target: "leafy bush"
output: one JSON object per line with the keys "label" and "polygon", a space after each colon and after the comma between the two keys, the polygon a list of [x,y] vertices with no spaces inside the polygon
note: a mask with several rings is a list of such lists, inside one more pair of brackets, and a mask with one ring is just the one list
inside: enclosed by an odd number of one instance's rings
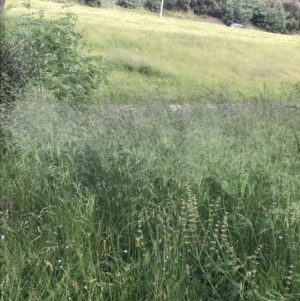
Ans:
{"label": "leafy bush", "polygon": [[292,19],[288,19],[286,23],[286,28],[287,32],[293,32],[299,29],[299,20],[294,19],[296,18],[290,18]]}
{"label": "leafy bush", "polygon": [[300,2],[293,0],[286,0],[283,2],[283,6],[286,13],[287,14],[287,18],[286,29],[288,32],[292,32],[299,29],[300,13]]}
{"label": "leafy bush", "polygon": [[265,26],[265,20],[267,12],[267,4],[265,0],[259,0],[257,1],[256,1],[253,7],[253,15],[251,21],[251,23],[257,26],[264,28]]}
{"label": "leafy bush", "polygon": [[[3,65],[2,75],[4,86],[1,90],[6,94],[10,91],[12,86],[24,89],[29,85],[38,86],[42,94],[44,89],[49,90],[54,94],[57,99],[80,102],[88,101],[94,95],[98,92],[100,83],[106,81],[105,70],[102,66],[97,66],[93,63],[97,61],[101,63],[101,58],[92,56],[84,51],[83,36],[75,31],[75,24],[78,20],[77,16],[73,13],[59,14],[55,20],[51,21],[46,20],[43,11],[38,12],[29,12],[20,16],[13,31],[7,33],[6,44],[1,50],[5,61]],[[27,8],[30,8],[30,2],[25,4]]]}

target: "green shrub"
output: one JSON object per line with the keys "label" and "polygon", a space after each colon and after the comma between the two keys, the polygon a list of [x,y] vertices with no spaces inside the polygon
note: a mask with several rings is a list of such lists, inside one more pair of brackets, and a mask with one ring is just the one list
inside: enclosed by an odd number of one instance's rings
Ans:
{"label": "green shrub", "polygon": [[[83,36],[75,31],[75,24],[78,19],[76,15],[72,13],[59,14],[58,17],[51,21],[47,20],[44,16],[44,12],[41,11],[37,12],[29,12],[20,16],[17,21],[14,30],[8,33],[6,45],[2,52],[9,53],[5,60],[3,75],[5,85],[2,90],[9,91],[12,84],[23,89],[29,85],[38,86],[42,94],[44,89],[49,90],[54,94],[57,99],[78,102],[84,102],[88,101],[99,92],[99,85],[106,80],[104,67],[103,69],[100,57],[91,56],[83,49],[87,46],[83,43]],[[30,2],[25,4],[27,8],[30,8]],[[100,66],[94,65],[96,61],[100,62]]]}

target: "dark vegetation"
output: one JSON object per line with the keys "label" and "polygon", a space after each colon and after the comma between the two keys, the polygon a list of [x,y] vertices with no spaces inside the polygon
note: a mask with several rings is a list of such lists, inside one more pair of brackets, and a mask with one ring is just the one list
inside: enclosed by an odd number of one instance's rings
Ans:
{"label": "dark vegetation", "polygon": [[[222,20],[225,24],[229,25],[232,23],[241,23],[246,26],[250,24],[254,25],[271,32],[286,33],[286,34],[296,32],[300,30],[300,0],[164,0],[164,9],[172,11],[190,11],[197,15],[200,15],[206,17],[215,17]],[[160,0],[116,0],[117,4],[126,8],[132,8],[143,7],[153,12],[157,12],[160,10],[161,2]],[[101,0],[75,0],[75,1],[94,7],[101,7]]]}
{"label": "dark vegetation", "polygon": [[[29,87],[38,87],[41,96],[45,90],[50,91],[59,100],[81,103],[91,99],[99,90],[99,85],[105,81],[105,70],[101,66],[101,57],[92,56],[85,50],[86,46],[83,41],[83,36],[75,31],[75,25],[77,21],[77,16],[72,13],[60,13],[55,19],[50,21],[45,18],[43,11],[33,12],[30,11],[30,2],[23,3],[28,9],[28,13],[19,16],[14,27],[6,30],[3,17],[3,24],[1,32],[1,43],[0,52],[1,56],[0,89],[0,103],[9,102],[13,101],[17,93],[24,93]],[[94,62],[98,62],[96,67]]]}
{"label": "dark vegetation", "polygon": [[[30,11],[30,0],[22,4],[28,9],[28,13],[19,16],[14,26],[8,29],[5,25],[5,17],[4,13],[5,1],[1,0],[0,5],[0,120],[0,149],[4,149],[3,143],[4,135],[3,124],[17,98],[24,95],[33,88],[38,89],[41,98],[45,92],[51,92],[57,100],[67,102],[74,104],[80,104],[93,101],[93,96],[99,92],[99,86],[102,82],[106,82],[106,72],[101,63],[101,57],[92,56],[84,50],[86,46],[83,41],[83,36],[75,31],[75,25],[77,21],[77,16],[71,13],[59,14],[55,20],[46,20],[43,11],[33,12]],[[95,62],[98,63],[96,67]]]}
{"label": "dark vegetation", "polygon": [[[236,23],[241,23],[244,25],[252,24],[272,32],[291,33],[299,30],[300,12],[300,0],[164,0],[164,9],[179,11],[193,11],[196,15],[212,16],[223,20],[227,24]],[[160,8],[160,0],[145,0],[143,3],[144,7],[152,11],[158,11]],[[119,0],[118,4],[130,8],[136,7],[142,5],[141,0]]]}

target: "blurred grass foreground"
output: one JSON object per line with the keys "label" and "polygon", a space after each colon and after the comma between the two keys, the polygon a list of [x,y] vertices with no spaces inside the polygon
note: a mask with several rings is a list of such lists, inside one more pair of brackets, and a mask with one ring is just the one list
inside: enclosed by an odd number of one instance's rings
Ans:
{"label": "blurred grass foreground", "polygon": [[300,250],[299,230],[300,210],[299,110],[296,106],[272,105],[264,102],[250,105],[223,105],[172,107],[159,103],[141,107],[95,106],[80,110],[54,101],[33,98],[17,102],[3,122],[4,136],[0,168],[0,300],[54,300],[179,300],[217,300],[222,301],[245,300],[299,300]]}

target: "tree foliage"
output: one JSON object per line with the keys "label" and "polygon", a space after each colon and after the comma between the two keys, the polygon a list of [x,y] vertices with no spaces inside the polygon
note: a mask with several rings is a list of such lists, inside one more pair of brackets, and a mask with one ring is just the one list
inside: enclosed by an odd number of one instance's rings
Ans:
{"label": "tree foliage", "polygon": [[287,22],[286,27],[287,31],[292,32],[300,29],[299,27],[300,17],[300,2],[297,0],[284,0],[282,3],[285,11],[287,14]]}
{"label": "tree foliage", "polygon": [[280,0],[267,0],[267,5],[266,24],[265,28],[273,32],[284,32],[286,27],[286,19],[287,15],[284,10],[282,3]]}
{"label": "tree foliage", "polygon": [[227,0],[191,0],[190,4],[191,8],[192,9],[193,9],[196,14],[201,15],[207,15],[217,17],[217,18],[221,18],[222,16],[222,9],[226,1]]}
{"label": "tree foliage", "polygon": [[126,8],[135,8],[139,6],[140,4],[140,0],[118,0],[117,4]]}
{"label": "tree foliage", "polygon": [[188,11],[190,7],[190,0],[164,0],[164,8],[168,10],[186,11]]}
{"label": "tree foliage", "polygon": [[253,14],[251,19],[251,23],[259,27],[264,28],[265,28],[266,23],[267,7],[267,2],[264,0],[258,0],[254,3],[253,8]]}
{"label": "tree foliage", "polygon": [[245,25],[249,24],[256,14],[257,15],[263,16],[262,10],[263,4],[264,3],[260,0],[227,0],[224,6],[224,9],[223,20],[228,24],[235,22],[241,23]]}

